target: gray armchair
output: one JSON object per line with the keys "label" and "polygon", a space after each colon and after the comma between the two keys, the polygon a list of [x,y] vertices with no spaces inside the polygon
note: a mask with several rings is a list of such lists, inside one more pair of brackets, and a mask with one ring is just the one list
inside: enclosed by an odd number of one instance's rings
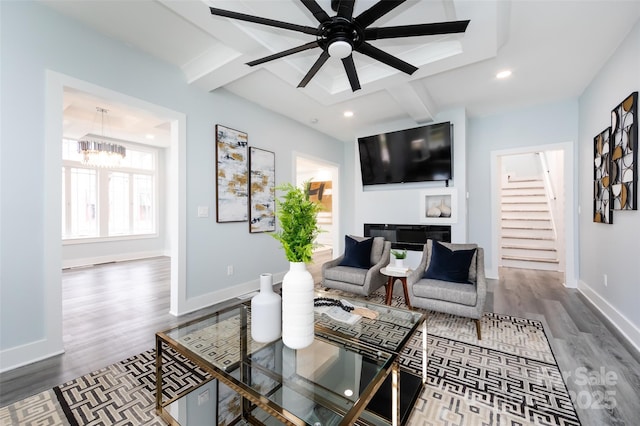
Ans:
{"label": "gray armchair", "polygon": [[467,317],[475,320],[477,336],[479,341],[481,337],[480,319],[483,315],[487,289],[484,264],[484,250],[475,244],[462,244],[440,243],[452,251],[477,249],[472,258],[469,270],[469,283],[459,283],[426,278],[423,276],[430,263],[433,247],[433,240],[428,240],[424,247],[422,259],[419,265],[407,278],[408,293],[412,306],[434,311]]}
{"label": "gray armchair", "polygon": [[[322,265],[322,286],[329,288],[336,289],[367,296],[382,286],[386,284],[387,277],[381,274],[380,270],[388,264],[390,255],[391,242],[385,241],[383,237],[374,237],[370,258],[371,268],[365,269],[347,266],[339,266],[344,258],[344,252],[341,256]],[[360,240],[365,239],[358,237],[351,237]]]}

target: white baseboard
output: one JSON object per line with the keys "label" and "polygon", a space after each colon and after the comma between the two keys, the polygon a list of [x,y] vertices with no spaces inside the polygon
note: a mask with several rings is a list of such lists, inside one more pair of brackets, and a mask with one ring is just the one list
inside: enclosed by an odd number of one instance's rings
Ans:
{"label": "white baseboard", "polygon": [[151,251],[126,253],[116,253],[108,255],[84,258],[67,259],[63,259],[62,264],[63,269],[68,268],[83,267],[96,265],[104,263],[142,259],[162,256],[166,256],[166,252],[163,250],[155,250]]}
{"label": "white baseboard", "polygon": [[[257,279],[253,280],[203,295],[188,299],[182,304],[179,312],[169,312],[175,316],[181,316],[222,302],[239,297],[248,293],[256,291],[260,288],[260,281],[258,277]],[[273,284],[281,282],[286,272],[273,273]]]}
{"label": "white baseboard", "polygon": [[0,373],[2,373],[64,353],[64,348],[52,344],[46,339],[18,346],[0,351]]}
{"label": "white baseboard", "polygon": [[485,270],[485,277],[489,279],[499,279],[499,276],[498,271],[492,268]]}
{"label": "white baseboard", "polygon": [[583,281],[578,279],[578,289],[584,296],[589,301],[602,313],[631,344],[640,354],[640,329],[608,302],[603,298]]}

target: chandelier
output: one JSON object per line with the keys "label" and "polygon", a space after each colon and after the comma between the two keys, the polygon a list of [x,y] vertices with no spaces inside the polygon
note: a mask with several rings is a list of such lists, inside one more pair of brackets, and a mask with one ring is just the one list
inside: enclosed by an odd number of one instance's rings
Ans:
{"label": "chandelier", "polygon": [[102,138],[96,138],[94,135],[88,134],[82,137],[78,142],[78,153],[82,154],[82,163],[86,165],[102,167],[120,167],[120,162],[126,155],[126,147],[105,141],[104,130],[104,117],[108,110],[100,107],[96,107],[96,111],[101,113],[102,123]]}

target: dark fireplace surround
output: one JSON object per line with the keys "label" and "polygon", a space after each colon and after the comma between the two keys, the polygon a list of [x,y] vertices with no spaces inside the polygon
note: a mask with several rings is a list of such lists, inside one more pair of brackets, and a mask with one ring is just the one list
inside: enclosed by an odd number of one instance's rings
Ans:
{"label": "dark fireplace surround", "polygon": [[392,241],[392,249],[405,249],[415,251],[422,251],[424,243],[429,239],[446,242],[451,242],[451,227],[447,225],[422,225],[400,224],[378,224],[364,223],[364,236],[370,237],[380,236],[384,237],[386,241]]}

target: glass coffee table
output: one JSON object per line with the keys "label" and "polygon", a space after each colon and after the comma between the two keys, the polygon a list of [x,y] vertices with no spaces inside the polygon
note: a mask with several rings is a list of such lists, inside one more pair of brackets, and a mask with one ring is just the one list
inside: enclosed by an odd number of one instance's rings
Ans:
{"label": "glass coffee table", "polygon": [[[233,417],[240,417],[250,424],[276,424],[321,426],[360,424],[364,425],[399,424],[406,419],[416,396],[426,381],[426,317],[424,313],[370,303],[360,300],[346,299],[353,304],[377,312],[377,319],[362,318],[352,326],[316,312],[314,342],[305,349],[294,350],[285,346],[280,339],[269,343],[259,343],[252,340],[250,334],[250,301],[245,302],[163,332],[156,333],[156,409],[163,419],[173,425],[196,426],[217,424],[218,408],[238,412]],[[163,352],[167,346],[207,372],[239,395],[237,406],[211,407],[211,400],[218,399],[217,388],[207,381],[168,400],[163,401]],[[399,364],[401,352],[418,328],[422,330],[422,377],[402,372]],[[400,388],[408,383],[406,377],[413,383],[410,395],[401,400]],[[337,297],[330,294],[318,293],[322,297]]]}

